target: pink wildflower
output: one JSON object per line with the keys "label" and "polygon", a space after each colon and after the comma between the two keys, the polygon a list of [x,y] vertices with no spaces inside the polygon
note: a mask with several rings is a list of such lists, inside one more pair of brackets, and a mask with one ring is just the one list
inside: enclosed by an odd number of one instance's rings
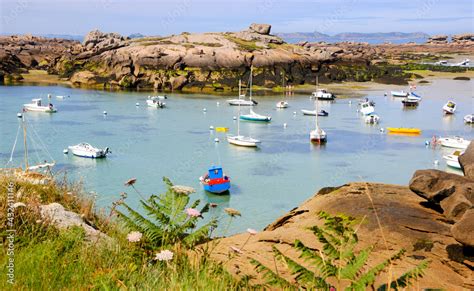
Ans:
{"label": "pink wildflower", "polygon": [[187,215],[191,217],[200,217],[201,215],[201,213],[197,210],[193,208],[187,208],[186,211]]}

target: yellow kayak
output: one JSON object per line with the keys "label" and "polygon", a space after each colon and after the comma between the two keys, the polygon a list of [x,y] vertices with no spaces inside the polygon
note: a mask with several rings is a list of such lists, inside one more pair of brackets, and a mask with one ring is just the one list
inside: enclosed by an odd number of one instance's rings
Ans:
{"label": "yellow kayak", "polygon": [[229,129],[230,128],[224,127],[216,127],[215,130],[217,132],[227,132]]}
{"label": "yellow kayak", "polygon": [[397,128],[387,127],[387,130],[392,133],[402,133],[415,134],[419,134],[421,133],[421,129],[417,128]]}

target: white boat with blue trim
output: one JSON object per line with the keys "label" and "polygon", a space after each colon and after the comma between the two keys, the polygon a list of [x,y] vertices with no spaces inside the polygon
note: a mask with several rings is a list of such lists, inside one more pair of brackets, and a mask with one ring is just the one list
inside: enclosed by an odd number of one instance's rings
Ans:
{"label": "white boat with blue trim", "polygon": [[73,146],[69,146],[68,148],[71,153],[76,156],[88,158],[104,158],[108,155],[107,154],[111,152],[109,148],[107,147],[103,149],[96,148],[91,145],[87,143],[81,143]]}

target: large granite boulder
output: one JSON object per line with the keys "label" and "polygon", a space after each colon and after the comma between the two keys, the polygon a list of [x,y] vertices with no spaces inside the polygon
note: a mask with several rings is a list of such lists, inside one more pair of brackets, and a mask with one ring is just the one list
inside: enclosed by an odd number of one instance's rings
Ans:
{"label": "large granite boulder", "polygon": [[474,180],[474,142],[471,142],[471,143],[466,150],[459,158],[459,162],[464,173],[465,177]]}
{"label": "large granite boulder", "polygon": [[435,36],[431,36],[428,40],[427,43],[432,44],[444,44],[448,43],[448,36],[446,35],[433,35]]}
{"label": "large granite boulder", "polygon": [[453,226],[451,230],[453,237],[459,242],[464,245],[469,247],[474,248],[474,207],[465,212],[461,219],[455,224]]}
{"label": "large granite boulder", "polygon": [[[323,222],[317,215],[322,210],[334,215],[343,213],[360,219],[357,232],[359,240],[358,250],[370,246],[374,247],[366,263],[372,267],[402,248],[407,251],[406,257],[394,264],[390,272],[392,278],[397,277],[425,259],[431,261],[423,277],[415,285],[418,289],[435,288],[450,290],[473,289],[474,285],[469,262],[459,250],[459,245],[450,233],[451,226],[441,214],[420,204],[425,200],[413,194],[407,187],[373,183],[352,183],[334,189],[330,189],[312,197],[299,206],[276,220],[259,233],[244,233],[221,239],[211,244],[215,247],[210,255],[212,259],[223,263],[224,268],[238,278],[250,278],[250,282],[258,284],[266,281],[250,262],[251,258],[257,260],[289,281],[295,280],[280,260],[275,260],[272,246],[276,248],[293,260],[302,263],[302,259],[292,246],[297,238],[313,250],[318,251],[322,246],[308,228],[316,225],[321,226]],[[383,272],[376,280],[375,286],[385,283],[389,272]],[[343,290],[345,285],[337,289]]]}
{"label": "large granite boulder", "polygon": [[413,176],[409,184],[411,190],[431,203],[440,206],[443,210],[443,214],[448,218],[454,220],[458,220],[464,213],[467,209],[471,208],[474,203],[474,181],[458,175],[452,174],[437,170],[417,170]]}
{"label": "large granite boulder", "polygon": [[267,24],[260,24],[252,23],[249,28],[252,31],[256,32],[260,34],[269,35],[271,30],[271,25]]}
{"label": "large granite boulder", "polygon": [[461,34],[453,35],[451,38],[453,43],[474,43],[474,34],[472,33],[463,33],[465,34]]}

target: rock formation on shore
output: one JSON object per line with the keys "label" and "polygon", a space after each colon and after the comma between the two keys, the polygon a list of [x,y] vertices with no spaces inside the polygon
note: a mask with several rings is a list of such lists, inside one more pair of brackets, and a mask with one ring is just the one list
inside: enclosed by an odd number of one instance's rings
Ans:
{"label": "rock formation on shore", "polygon": [[[95,30],[87,34],[82,44],[75,41],[24,36],[0,37],[0,80],[17,80],[30,69],[46,69],[49,73],[59,75],[77,86],[89,86],[127,88],[143,88],[173,90],[179,90],[188,88],[217,90],[232,89],[237,86],[239,77],[247,80],[251,65],[254,69],[254,84],[267,87],[274,87],[289,84],[314,84],[315,76],[319,75],[320,82],[346,81],[369,81],[373,80],[385,83],[406,84],[408,76],[403,69],[393,64],[402,60],[410,52],[443,52],[443,45],[379,45],[375,46],[364,43],[344,42],[335,44],[319,43],[287,44],[280,38],[271,34],[271,26],[267,24],[254,24],[247,29],[237,32],[215,33],[184,33],[163,37],[154,37],[128,38],[115,33],[105,33]],[[474,52],[474,45],[467,43],[470,35],[460,35],[455,38],[457,44],[448,44],[453,51]]]}
{"label": "rock formation on shore", "polygon": [[[416,284],[417,288],[430,288],[450,290],[474,289],[474,278],[472,274],[474,267],[474,231],[473,227],[474,211],[473,205],[474,191],[474,174],[471,170],[474,163],[474,143],[460,159],[465,171],[465,177],[434,170],[416,171],[410,183],[410,187],[372,183],[353,183],[334,188],[324,188],[316,195],[267,226],[263,231],[255,235],[244,233],[220,239],[212,253],[212,258],[223,263],[224,267],[232,274],[238,277],[252,278],[252,283],[266,283],[250,262],[251,258],[257,260],[291,282],[293,278],[286,267],[279,261],[274,259],[273,246],[292,259],[302,264],[302,260],[292,246],[297,238],[313,250],[321,250],[321,245],[308,228],[315,225],[321,226],[323,222],[317,215],[322,210],[333,215],[340,214],[350,215],[363,221],[357,231],[360,242],[358,248],[363,249],[373,244],[374,248],[367,265],[374,266],[401,248],[407,250],[407,257],[392,267],[392,278],[400,276],[404,272],[426,259],[430,261],[423,277]],[[384,273],[376,280],[376,286],[386,282],[388,274]]]}

